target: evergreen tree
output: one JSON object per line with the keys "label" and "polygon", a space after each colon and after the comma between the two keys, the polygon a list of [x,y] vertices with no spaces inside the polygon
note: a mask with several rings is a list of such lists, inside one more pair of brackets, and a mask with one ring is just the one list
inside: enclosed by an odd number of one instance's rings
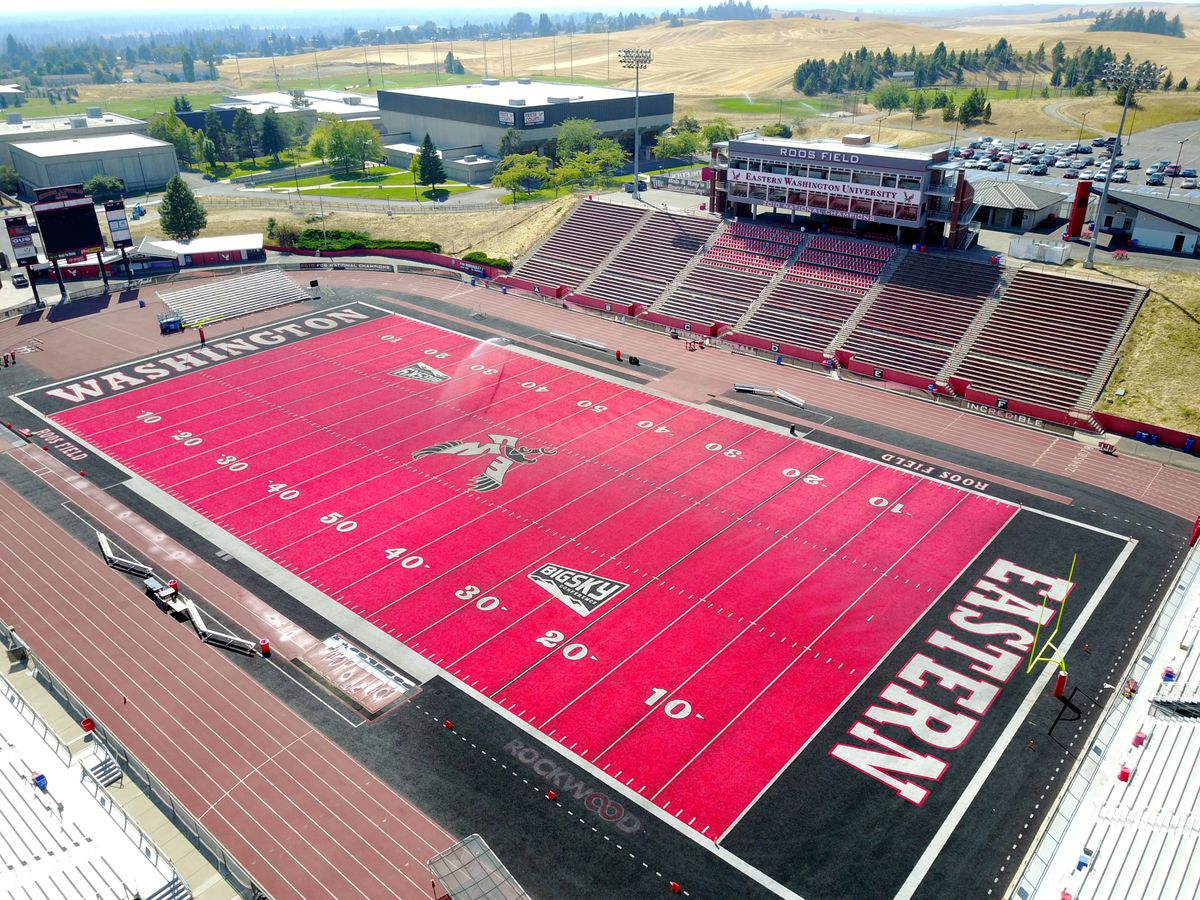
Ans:
{"label": "evergreen tree", "polygon": [[288,147],[288,138],[286,125],[282,122],[273,108],[268,108],[261,118],[260,144],[263,152],[273,156],[277,165],[280,161],[280,153]]}
{"label": "evergreen tree", "polygon": [[426,133],[421,145],[419,153],[420,182],[435,189],[437,185],[446,181],[445,170],[441,159],[428,133]]}
{"label": "evergreen tree", "polygon": [[507,128],[499,143],[498,150],[498,154],[502,158],[512,155],[519,154],[523,142],[523,138],[520,131],[515,128]]}
{"label": "evergreen tree", "polygon": [[181,59],[183,79],[188,82],[195,82],[195,61],[193,56],[189,50],[185,48],[182,52]]}
{"label": "evergreen tree", "polygon": [[226,160],[228,151],[227,142],[227,136],[221,122],[220,117],[216,110],[210,107],[205,113],[204,124],[205,136],[214,144],[214,151],[218,160],[222,162]]}
{"label": "evergreen tree", "polygon": [[174,175],[168,182],[159,210],[161,229],[169,236],[178,240],[190,240],[206,228],[207,220],[206,212],[191,190],[179,175]]}
{"label": "evergreen tree", "polygon": [[240,108],[236,111],[233,123],[233,135],[238,159],[241,160],[255,155],[258,136],[258,130],[253,116],[244,108]]}
{"label": "evergreen tree", "polygon": [[83,186],[85,193],[92,198],[94,203],[102,203],[123,197],[124,187],[120,179],[112,176],[98,174],[87,180]]}

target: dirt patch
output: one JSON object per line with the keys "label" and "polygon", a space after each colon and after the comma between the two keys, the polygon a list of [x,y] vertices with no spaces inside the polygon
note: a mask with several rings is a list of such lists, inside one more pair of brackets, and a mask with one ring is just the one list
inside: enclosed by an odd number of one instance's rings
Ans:
{"label": "dirt patch", "polygon": [[[464,213],[435,213],[387,216],[380,213],[330,211],[326,214],[326,227],[365,232],[378,239],[437,241],[450,256],[476,251],[510,259],[517,259],[557,226],[580,199],[569,196],[548,203],[525,207],[498,206],[495,211]],[[320,220],[279,209],[230,208],[214,205],[208,211],[208,226],[203,233],[204,237],[265,232],[270,217],[281,223],[288,222],[303,228],[321,226]],[[135,241],[146,235],[161,237],[157,217],[152,215],[131,224]]]}
{"label": "dirt patch", "polygon": [[[1098,265],[1097,270],[1110,272],[1148,286],[1150,293],[1132,327],[1124,345],[1120,362],[1097,408],[1102,411],[1191,433],[1200,432],[1200,366],[1195,364],[1200,357],[1200,274],[1148,269]],[[1117,396],[1117,389],[1124,389],[1124,396]]]}

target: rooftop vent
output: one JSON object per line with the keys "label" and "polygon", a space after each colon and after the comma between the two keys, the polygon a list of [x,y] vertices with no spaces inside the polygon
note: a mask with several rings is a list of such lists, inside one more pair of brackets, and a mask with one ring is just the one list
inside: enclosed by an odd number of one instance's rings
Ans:
{"label": "rooftop vent", "polygon": [[86,128],[88,123],[87,117],[82,116],[73,116],[67,121],[71,128]]}
{"label": "rooftop vent", "polygon": [[7,114],[7,124],[14,125],[22,124],[23,120],[22,114],[18,112],[11,112]]}
{"label": "rooftop vent", "polygon": [[864,146],[870,144],[870,139],[869,135],[863,134],[845,134],[842,139],[842,143],[846,145]]}
{"label": "rooftop vent", "polygon": [[532,84],[532,78],[526,76],[526,77],[517,77],[517,83],[523,85],[528,85]]}
{"label": "rooftop vent", "polygon": [[495,78],[484,78],[482,81],[482,85],[497,86],[500,84],[500,80]]}
{"label": "rooftop vent", "polygon": [[100,107],[87,107],[86,114],[87,118],[92,119],[98,119],[102,118],[102,111]]}
{"label": "rooftop vent", "polygon": [[522,98],[509,98],[508,103],[511,106],[522,107],[526,105],[526,100]]}
{"label": "rooftop vent", "polygon": [[359,105],[362,98],[358,95],[354,94],[350,94],[343,98],[344,102],[348,105]]}
{"label": "rooftop vent", "polygon": [[571,102],[572,98],[565,96],[549,96],[547,99],[548,103],[553,104],[562,104]]}

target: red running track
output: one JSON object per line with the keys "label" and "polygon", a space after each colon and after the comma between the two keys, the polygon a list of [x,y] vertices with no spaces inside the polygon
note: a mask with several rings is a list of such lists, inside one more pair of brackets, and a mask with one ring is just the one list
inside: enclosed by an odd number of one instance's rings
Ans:
{"label": "red running track", "polygon": [[[722,835],[1017,510],[1010,504],[731,420],[401,317],[390,317],[228,362],[62,412],[54,420],[378,626],[627,787],[711,839]],[[624,586],[589,611],[557,598],[528,576],[549,563]],[[437,385],[390,374],[419,361],[451,377]],[[477,475],[505,468],[499,488],[475,491]],[[508,436],[526,449],[517,462],[497,464]]]}

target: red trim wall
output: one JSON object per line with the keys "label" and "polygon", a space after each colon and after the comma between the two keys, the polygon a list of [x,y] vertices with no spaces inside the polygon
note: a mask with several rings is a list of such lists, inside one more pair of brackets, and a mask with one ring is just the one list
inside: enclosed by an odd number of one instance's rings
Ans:
{"label": "red trim wall", "polygon": [[708,324],[690,323],[681,318],[655,312],[643,312],[640,316],[643,320],[687,332],[694,335],[711,337],[720,334],[720,329],[729,326],[724,326],[719,323]]}
{"label": "red trim wall", "polygon": [[[820,363],[824,361],[824,356],[821,352],[795,345],[773,341],[756,336],[736,333],[722,335],[723,340],[744,345],[759,350],[783,355],[789,357],[808,360]],[[773,346],[779,348],[773,350]]]}
{"label": "red trim wall", "polygon": [[595,298],[586,295],[574,293],[568,293],[563,299],[568,302],[574,303],[581,306],[606,312],[612,312],[627,315],[638,315],[634,304]]}
{"label": "red trim wall", "polygon": [[[1107,431],[1130,437],[1139,431],[1158,435],[1158,444],[1182,449],[1189,438],[1194,440],[1196,445],[1200,445],[1200,434],[1186,432],[1140,422],[1111,414],[1097,411],[1092,414]],[[1194,444],[1193,452],[1197,452],[1197,448]]]}
{"label": "red trim wall", "polygon": [[334,250],[317,251],[294,248],[286,248],[267,245],[265,249],[289,254],[325,258],[335,258],[349,256],[377,256],[395,259],[403,259],[427,263],[477,276],[491,279],[507,275],[505,270],[466,261],[446,255],[413,249],[393,248]]}

